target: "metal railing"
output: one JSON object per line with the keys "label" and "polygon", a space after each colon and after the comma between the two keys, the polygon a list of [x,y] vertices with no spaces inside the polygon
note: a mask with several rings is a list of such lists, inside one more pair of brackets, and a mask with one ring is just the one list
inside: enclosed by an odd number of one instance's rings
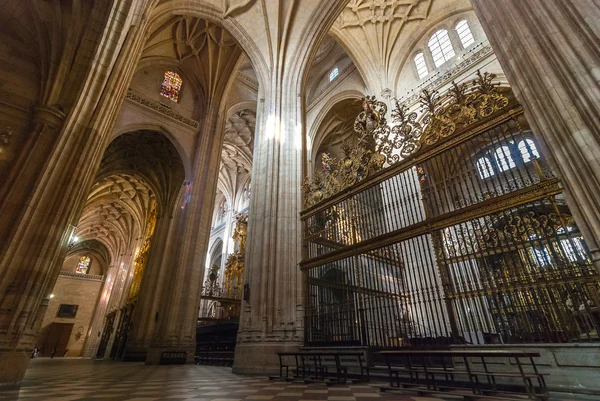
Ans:
{"label": "metal railing", "polygon": [[[472,100],[439,101],[424,118],[417,149],[384,168],[320,200],[302,212],[304,255],[301,266],[306,278],[305,343],[310,346],[363,345],[386,347],[460,343],[545,343],[597,341],[600,324],[599,276],[591,261],[589,251],[565,201],[560,180],[554,175],[524,118],[522,110],[509,93],[479,87],[464,91]],[[431,140],[437,120],[456,127],[449,135]],[[481,111],[487,102],[500,97],[506,99],[502,106],[486,114]]]}

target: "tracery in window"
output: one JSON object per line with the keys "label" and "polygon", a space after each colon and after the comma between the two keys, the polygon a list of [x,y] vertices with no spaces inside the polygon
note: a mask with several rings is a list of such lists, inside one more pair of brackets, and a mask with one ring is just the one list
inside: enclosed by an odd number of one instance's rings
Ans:
{"label": "tracery in window", "polygon": [[534,141],[530,139],[525,139],[518,143],[518,149],[520,153],[524,163],[530,162],[533,158],[539,158],[540,156],[539,152],[536,147]]}
{"label": "tracery in window", "polygon": [[435,66],[439,67],[447,61],[454,57],[455,53],[450,40],[447,30],[443,29],[435,32],[430,39],[428,43],[428,46],[432,54]]}
{"label": "tracery in window", "polygon": [[460,40],[463,47],[464,48],[468,47],[475,42],[475,40],[468,24],[467,20],[462,20],[457,23],[456,28],[455,28]]}
{"label": "tracery in window", "polygon": [[87,274],[91,260],[91,258],[87,256],[84,255],[79,258],[79,261],[76,267],[75,272],[81,274]]}
{"label": "tracery in window", "polygon": [[477,168],[480,178],[484,179],[490,177],[494,175],[494,173],[491,162],[490,161],[487,157],[481,157],[477,162]]}
{"label": "tracery in window", "polygon": [[339,75],[339,69],[340,68],[336,67],[330,72],[329,77],[330,82],[334,79]]}
{"label": "tracery in window", "polygon": [[516,166],[515,162],[512,157],[509,146],[504,145],[497,148],[495,152],[495,157],[496,161],[499,171],[506,171]]}
{"label": "tracery in window", "polygon": [[419,79],[423,79],[424,77],[428,75],[428,70],[423,53],[419,51],[419,53],[415,55],[414,59],[415,67],[416,67]]}
{"label": "tracery in window", "polygon": [[180,76],[176,73],[172,71],[166,71],[164,74],[164,78],[160,90],[160,94],[165,97],[166,97],[175,102],[178,102],[179,97],[182,84],[182,80]]}

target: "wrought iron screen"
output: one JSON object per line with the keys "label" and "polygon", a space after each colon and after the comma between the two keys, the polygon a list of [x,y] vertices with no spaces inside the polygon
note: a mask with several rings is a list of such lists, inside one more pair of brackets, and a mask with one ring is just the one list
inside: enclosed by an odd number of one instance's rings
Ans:
{"label": "wrought iron screen", "polygon": [[301,265],[306,281],[305,343],[310,346],[361,345],[385,347],[459,343],[463,344],[598,341],[599,317],[599,276],[591,263],[589,251],[565,201],[560,181],[552,172],[510,91],[491,84],[493,76],[485,74],[470,84],[454,87],[445,95],[424,92],[422,100],[427,112],[420,118],[397,105],[393,115],[396,128],[388,126],[384,119],[385,105],[367,97],[365,111],[372,111],[377,128],[360,123],[366,116],[357,118],[358,146],[346,145],[344,159],[329,161],[304,187],[307,208],[303,212],[304,259]]}

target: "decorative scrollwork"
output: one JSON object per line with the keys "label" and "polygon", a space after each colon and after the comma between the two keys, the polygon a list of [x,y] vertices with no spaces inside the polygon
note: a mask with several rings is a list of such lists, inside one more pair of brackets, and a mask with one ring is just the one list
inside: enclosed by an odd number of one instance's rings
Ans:
{"label": "decorative scrollwork", "polygon": [[420,97],[421,113],[411,112],[405,104],[401,104],[395,98],[391,127],[386,120],[387,105],[374,97],[368,96],[363,99],[363,109],[356,118],[354,125],[356,143],[344,142],[343,147],[344,157],[338,160],[324,153],[321,171],[315,171],[311,179],[305,179],[302,185],[304,195],[305,205],[309,207],[363,180],[374,173],[410,157],[424,149],[438,144],[446,139],[464,132],[484,120],[509,106],[509,97],[493,81],[496,75],[477,71],[477,77],[472,81],[460,84],[453,82],[451,88],[443,94],[430,90],[423,90]]}

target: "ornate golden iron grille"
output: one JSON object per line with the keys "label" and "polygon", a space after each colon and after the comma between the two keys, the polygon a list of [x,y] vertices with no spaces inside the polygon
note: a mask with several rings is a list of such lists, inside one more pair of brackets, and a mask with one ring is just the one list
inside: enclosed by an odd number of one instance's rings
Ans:
{"label": "ornate golden iron grille", "polygon": [[306,278],[305,344],[312,346],[357,345],[385,347],[459,343],[544,343],[597,341],[600,322],[599,275],[592,265],[588,249],[564,199],[562,186],[551,170],[510,91],[490,84],[494,76],[483,74],[470,84],[455,87],[446,94],[423,93],[424,114],[421,118],[397,105],[393,113],[395,127],[386,126],[383,110],[374,99],[367,98],[362,118],[357,118],[358,145],[345,144],[345,159],[324,161],[323,171],[304,184],[306,208],[303,212],[304,257],[301,266]]}

